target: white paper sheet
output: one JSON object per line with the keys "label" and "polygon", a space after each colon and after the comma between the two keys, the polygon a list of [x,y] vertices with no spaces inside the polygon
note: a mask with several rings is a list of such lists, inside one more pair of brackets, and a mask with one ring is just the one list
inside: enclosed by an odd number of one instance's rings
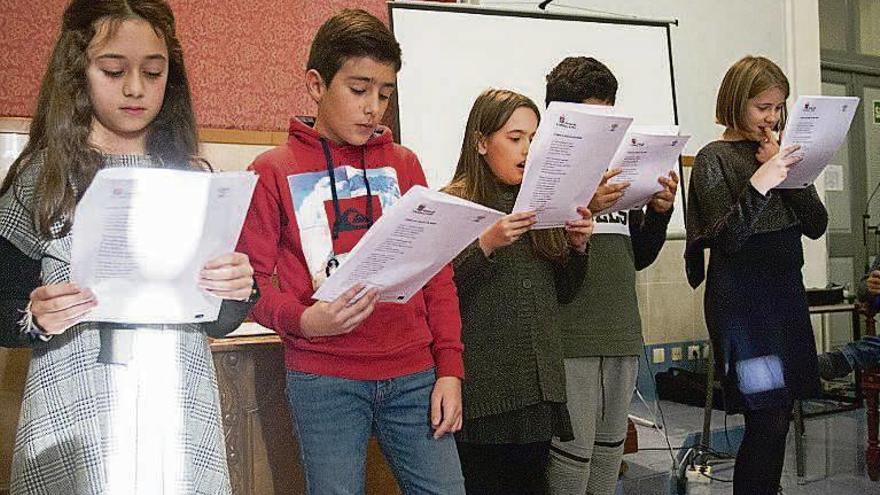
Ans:
{"label": "white paper sheet", "polygon": [[813,183],[832,158],[837,150],[844,142],[859,102],[859,97],[807,96],[800,96],[797,101],[788,118],[782,138],[781,148],[798,143],[802,147],[794,154],[803,156],[803,160],[790,168],[787,178],[776,188],[785,189],[798,189],[806,187]]}
{"label": "white paper sheet", "polygon": [[198,287],[199,272],[209,259],[234,251],[257,178],[252,172],[209,173],[161,169],[113,168],[99,171],[77,207],[72,232],[71,281],[94,291],[99,305],[89,313],[87,320],[129,323],[191,323],[217,320],[221,300]]}
{"label": "white paper sheet", "polygon": [[629,117],[611,115],[612,108],[569,103],[552,102],[547,109],[531,145],[519,194],[512,212],[537,211],[537,222],[532,229],[540,229],[560,227],[568,221],[581,219],[575,208],[579,205],[586,205],[596,190],[601,179],[633,120]]}
{"label": "white paper sheet", "polygon": [[378,219],[352,250],[346,259],[313,295],[314,300],[333,301],[356,284],[363,283],[367,289],[376,288],[380,289],[380,301],[405,303],[437,273],[484,231],[502,217],[503,213],[456,197],[415,185]]}
{"label": "white paper sheet", "polygon": [[262,326],[254,322],[244,322],[235,330],[224,336],[224,338],[245,337],[253,336],[274,335],[277,333],[271,329]]}
{"label": "white paper sheet", "polygon": [[621,173],[610,179],[608,183],[630,182],[630,186],[623,191],[623,196],[609,208],[598,213],[599,215],[642,207],[649,202],[654,194],[663,190],[663,186],[658,182],[658,178],[666,175],[677,168],[678,158],[691,136],[677,136],[665,134],[652,134],[636,132],[629,132],[611,162],[609,169],[620,169]]}

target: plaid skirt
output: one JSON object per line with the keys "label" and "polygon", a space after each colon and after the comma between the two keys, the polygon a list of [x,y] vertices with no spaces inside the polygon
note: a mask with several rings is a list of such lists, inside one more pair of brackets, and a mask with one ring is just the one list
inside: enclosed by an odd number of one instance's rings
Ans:
{"label": "plaid skirt", "polygon": [[99,362],[100,332],[94,324],[84,322],[34,350],[27,378],[13,457],[11,495],[54,495],[227,494],[231,493],[220,414],[219,395],[210,351],[205,334],[195,324],[125,330],[133,333],[132,360],[126,364],[106,364]]}

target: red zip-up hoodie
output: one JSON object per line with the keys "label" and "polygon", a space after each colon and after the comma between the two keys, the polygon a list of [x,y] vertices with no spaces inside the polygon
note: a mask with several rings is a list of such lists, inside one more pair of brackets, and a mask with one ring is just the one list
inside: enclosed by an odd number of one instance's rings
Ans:
{"label": "red zip-up hoodie", "polygon": [[[360,380],[382,380],[414,373],[436,366],[438,376],[463,376],[460,313],[451,269],[448,265],[406,304],[378,303],[373,313],[349,334],[307,339],[300,329],[301,314],[315,301],[310,298],[335,262],[344,262],[345,256],[378,217],[414,184],[425,185],[426,181],[418,159],[411,151],[392,142],[391,131],[382,126],[364,146],[343,146],[324,139],[311,127],[294,118],[290,124],[288,142],[258,156],[251,166],[259,178],[237,250],[248,254],[262,295],[251,313],[257,322],[276,331],[284,341],[286,368],[297,371]],[[278,287],[270,279],[277,271]]]}

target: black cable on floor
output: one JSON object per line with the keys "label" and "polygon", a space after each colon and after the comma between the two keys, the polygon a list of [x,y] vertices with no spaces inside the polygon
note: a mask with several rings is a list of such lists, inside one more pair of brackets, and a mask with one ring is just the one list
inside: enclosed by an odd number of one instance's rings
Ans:
{"label": "black cable on floor", "polygon": [[643,345],[643,351],[647,368],[651,381],[654,386],[655,404],[660,414],[660,418],[663,426],[663,435],[668,448],[669,455],[672,462],[673,470],[676,470],[678,467],[668,435],[668,430],[662,408],[660,404],[659,397],[653,372],[648,355],[647,348]]}

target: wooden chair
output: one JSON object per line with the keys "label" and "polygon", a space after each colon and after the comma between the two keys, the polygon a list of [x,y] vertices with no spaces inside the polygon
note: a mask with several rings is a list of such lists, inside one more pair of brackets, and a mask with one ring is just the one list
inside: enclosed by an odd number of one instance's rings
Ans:
{"label": "wooden chair", "polygon": [[[871,481],[880,481],[880,442],[878,442],[878,395],[880,395],[880,371],[874,371],[856,372],[856,380],[860,381],[861,389],[865,408],[868,433],[868,439],[866,451],[866,469]],[[860,304],[859,310],[865,321],[865,330],[864,335],[876,336],[875,313],[868,304]]]}

